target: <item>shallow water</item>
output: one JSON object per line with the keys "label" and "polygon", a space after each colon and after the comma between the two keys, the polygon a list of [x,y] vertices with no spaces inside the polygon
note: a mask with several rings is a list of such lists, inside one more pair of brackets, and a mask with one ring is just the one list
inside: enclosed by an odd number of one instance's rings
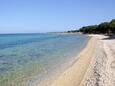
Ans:
{"label": "shallow water", "polygon": [[74,58],[74,57],[84,46],[87,42],[89,38],[85,36],[81,35],[73,34],[64,34],[66,35],[58,34],[1,34],[0,37],[0,86],[31,86],[30,83],[30,82],[34,81],[36,75],[38,79],[42,77],[43,76],[44,78],[44,74],[50,74],[50,72],[54,71],[64,64],[65,63]]}

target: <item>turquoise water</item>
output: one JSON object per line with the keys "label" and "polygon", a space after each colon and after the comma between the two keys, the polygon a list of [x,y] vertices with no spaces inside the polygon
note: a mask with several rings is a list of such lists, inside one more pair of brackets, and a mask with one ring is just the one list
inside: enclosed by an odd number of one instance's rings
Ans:
{"label": "turquoise water", "polygon": [[58,34],[1,34],[0,37],[0,86],[30,86],[31,82],[34,81],[36,75],[37,77],[38,75],[37,79],[40,80],[40,78],[45,77],[45,75],[49,74],[57,69],[58,69],[66,63],[71,59],[73,59],[76,55],[84,46],[87,42],[89,38],[85,36],[81,35],[73,34],[64,34],[66,35]]}

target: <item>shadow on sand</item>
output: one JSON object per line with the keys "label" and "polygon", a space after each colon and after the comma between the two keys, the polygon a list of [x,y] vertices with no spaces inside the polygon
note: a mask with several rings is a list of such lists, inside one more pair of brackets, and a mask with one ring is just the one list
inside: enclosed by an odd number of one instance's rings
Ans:
{"label": "shadow on sand", "polygon": [[103,40],[110,40],[115,39],[115,35],[110,36],[106,35],[107,36],[109,37],[106,38],[101,39]]}

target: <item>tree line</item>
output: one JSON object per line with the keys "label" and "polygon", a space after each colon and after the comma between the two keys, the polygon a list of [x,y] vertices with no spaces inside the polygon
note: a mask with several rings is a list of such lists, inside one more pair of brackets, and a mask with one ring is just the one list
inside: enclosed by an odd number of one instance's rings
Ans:
{"label": "tree line", "polygon": [[72,33],[77,32],[81,32],[85,34],[106,34],[111,35],[115,34],[115,19],[114,19],[109,22],[105,22],[98,24],[100,25],[95,25],[85,26],[81,28],[78,30],[74,30],[68,31],[69,33],[72,32]]}

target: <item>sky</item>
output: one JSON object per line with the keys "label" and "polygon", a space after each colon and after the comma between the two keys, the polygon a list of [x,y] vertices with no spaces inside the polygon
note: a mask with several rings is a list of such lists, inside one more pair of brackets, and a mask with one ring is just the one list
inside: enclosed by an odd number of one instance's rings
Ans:
{"label": "sky", "polygon": [[48,32],[67,31],[73,29],[78,29],[83,26],[98,24],[105,21],[110,21],[110,20],[115,18],[115,0],[0,0],[0,33],[37,33]]}

